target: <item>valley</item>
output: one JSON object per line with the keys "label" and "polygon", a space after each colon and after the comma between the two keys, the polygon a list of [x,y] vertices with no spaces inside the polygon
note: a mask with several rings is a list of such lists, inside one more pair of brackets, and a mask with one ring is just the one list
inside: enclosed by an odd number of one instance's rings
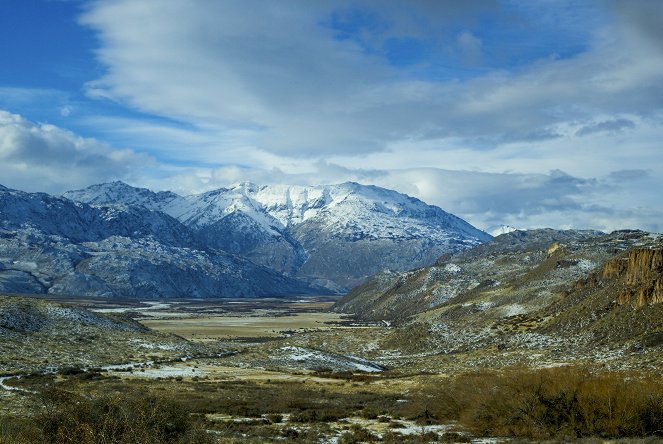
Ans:
{"label": "valley", "polygon": [[[525,396],[539,384],[548,384],[549,396],[558,396],[554,390],[578,389],[586,401],[610,399],[620,409],[638,409],[636,399],[621,400],[620,390],[632,394],[646,386],[649,399],[663,401],[661,346],[636,349],[632,345],[588,347],[576,338],[565,340],[555,335],[530,332],[537,321],[512,313],[494,324],[510,332],[511,342],[507,347],[500,345],[507,335],[491,339],[484,329],[468,325],[461,331],[424,331],[420,320],[376,321],[329,310],[339,306],[339,296],[218,300],[121,300],[3,296],[2,303],[24,304],[24,311],[40,309],[58,313],[65,307],[77,314],[78,330],[68,330],[67,340],[77,345],[75,353],[66,348],[61,335],[41,335],[42,348],[25,345],[8,359],[3,343],[4,375],[0,392],[0,414],[8,431],[11,419],[44,415],[44,405],[63,409],[62,414],[75,415],[60,402],[61,397],[107,403],[120,396],[124,403],[142,405],[144,396],[189,412],[194,428],[206,431],[192,441],[180,440],[171,442],[220,442],[511,442],[511,434],[528,440],[578,438],[573,430],[563,428],[552,434],[545,424],[537,425],[526,419],[527,426],[484,424],[471,417],[482,406],[497,416],[499,407],[489,387],[492,383],[507,396]],[[103,341],[84,341],[105,317],[141,328],[121,329]],[[46,321],[36,316],[31,320],[43,326],[38,328],[23,319],[21,325],[27,337],[38,335]],[[45,351],[62,350],[61,360],[52,355],[47,365],[42,359]],[[582,392],[599,383],[605,392]],[[7,316],[4,311],[0,328],[7,328]],[[81,318],[83,312],[100,318]],[[423,311],[429,320],[435,312]],[[71,434],[82,433],[72,425]]]}
{"label": "valley", "polygon": [[136,188],[115,181],[56,196],[0,188],[0,443],[180,443],[289,442],[346,444],[364,442],[493,442],[621,439],[655,443],[663,428],[663,235],[634,230],[612,231],[535,229],[522,231],[499,226],[494,238],[436,207],[393,191],[351,183],[317,187],[236,185],[199,195],[185,196]]}

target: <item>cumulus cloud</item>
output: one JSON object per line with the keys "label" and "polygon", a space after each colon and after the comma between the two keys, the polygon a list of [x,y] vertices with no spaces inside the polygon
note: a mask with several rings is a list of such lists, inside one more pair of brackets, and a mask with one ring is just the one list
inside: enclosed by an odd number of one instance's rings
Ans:
{"label": "cumulus cloud", "polygon": [[138,169],[155,163],[148,156],[136,153],[127,149],[115,149],[106,144],[94,139],[81,137],[52,125],[34,123],[18,115],[0,109],[0,176],[4,185],[15,187],[30,191],[40,191],[61,192],[75,186],[86,185],[92,182],[130,177]]}

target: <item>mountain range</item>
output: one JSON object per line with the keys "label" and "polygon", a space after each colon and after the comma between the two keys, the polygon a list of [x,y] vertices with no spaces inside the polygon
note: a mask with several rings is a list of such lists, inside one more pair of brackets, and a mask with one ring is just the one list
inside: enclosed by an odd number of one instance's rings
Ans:
{"label": "mountain range", "polygon": [[232,297],[322,293],[343,291],[384,268],[399,271],[429,264],[442,254],[467,249],[489,240],[491,236],[439,208],[391,190],[352,183],[323,186],[260,186],[243,183],[201,194],[187,196],[132,187],[122,182],[113,182],[68,192],[61,196],[24,192],[0,186],[0,291],[20,293],[42,293],[114,297]]}

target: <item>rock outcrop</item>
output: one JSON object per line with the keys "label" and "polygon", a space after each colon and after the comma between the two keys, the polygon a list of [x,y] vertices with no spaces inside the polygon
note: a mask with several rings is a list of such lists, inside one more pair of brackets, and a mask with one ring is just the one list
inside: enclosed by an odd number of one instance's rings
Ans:
{"label": "rock outcrop", "polygon": [[663,302],[663,249],[647,248],[637,248],[629,251],[628,255],[608,261],[604,264],[601,275],[604,280],[619,278],[623,283],[623,288],[619,293],[616,300],[617,304],[622,305],[632,304],[636,308]]}
{"label": "rock outcrop", "polygon": [[620,304],[633,304],[636,308],[648,305],[663,303],[663,249],[637,249],[631,251],[628,256],[624,279],[626,288],[621,292],[617,301]]}

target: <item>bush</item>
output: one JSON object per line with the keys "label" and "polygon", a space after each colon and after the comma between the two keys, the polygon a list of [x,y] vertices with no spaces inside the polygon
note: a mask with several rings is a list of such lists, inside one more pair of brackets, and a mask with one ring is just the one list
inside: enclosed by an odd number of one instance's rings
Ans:
{"label": "bush", "polygon": [[663,381],[659,378],[641,378],[617,373],[593,374],[588,371],[570,368],[531,370],[515,369],[501,373],[481,373],[465,375],[452,379],[427,392],[423,392],[409,404],[409,416],[420,419],[428,415],[438,421],[457,420],[477,436],[512,436],[537,439],[545,438],[614,437],[650,436],[658,431],[663,423]]}
{"label": "bush", "polygon": [[44,438],[40,430],[29,420],[10,417],[0,417],[0,444],[26,444],[44,442]]}
{"label": "bush", "polygon": [[75,395],[64,391],[52,389],[41,394],[43,408],[42,412],[19,423],[10,421],[6,419],[0,422],[0,443],[8,442],[51,443],[55,444],[64,443],[96,444],[109,443],[144,444],[169,443],[175,444],[194,443],[212,443],[211,437],[203,430],[192,416],[180,405],[153,397],[131,392],[123,394],[113,394],[90,398]]}

